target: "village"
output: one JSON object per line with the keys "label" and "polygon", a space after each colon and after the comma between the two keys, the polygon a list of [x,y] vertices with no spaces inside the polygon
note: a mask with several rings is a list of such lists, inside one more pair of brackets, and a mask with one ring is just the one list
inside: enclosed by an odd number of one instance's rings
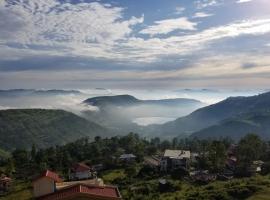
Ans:
{"label": "village", "polygon": [[[237,165],[237,145],[232,144],[226,152],[225,167],[220,171],[215,172],[206,169],[202,169],[199,163],[211,152],[197,152],[186,150],[166,149],[158,154],[144,156],[140,161],[135,154],[129,152],[122,154],[118,157],[112,156],[112,158],[118,165],[117,169],[120,170],[132,171],[127,173],[128,176],[133,176],[132,167],[140,165],[140,171],[136,174],[140,177],[156,178],[158,185],[159,192],[169,192],[173,191],[170,181],[171,177],[175,179],[183,180],[192,183],[204,185],[208,184],[217,180],[222,181],[227,181],[232,180],[235,176],[235,172]],[[57,172],[47,169],[38,175],[31,178],[31,191],[34,199],[43,200],[77,199],[102,200],[111,200],[124,199],[117,185],[112,185],[110,181],[108,183],[102,178],[105,173],[111,170],[103,163],[89,165],[83,162],[73,163],[68,170],[68,176],[64,178],[60,176]],[[12,187],[13,179],[2,173],[0,181],[0,191],[2,195],[8,194]],[[261,173],[264,162],[260,160],[253,160],[248,169],[251,177],[257,173]],[[141,193],[141,188],[132,187],[131,191]]]}

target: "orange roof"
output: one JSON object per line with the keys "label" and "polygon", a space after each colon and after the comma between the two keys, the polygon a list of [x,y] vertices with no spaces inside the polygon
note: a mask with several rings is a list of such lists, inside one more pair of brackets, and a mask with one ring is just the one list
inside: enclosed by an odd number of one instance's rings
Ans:
{"label": "orange roof", "polygon": [[89,171],[91,168],[85,164],[83,163],[78,163],[76,164],[70,169],[74,172],[80,172]]}
{"label": "orange roof", "polygon": [[63,181],[59,176],[58,174],[53,172],[49,170],[45,170],[42,174],[34,179],[33,182],[36,181],[41,178],[46,177],[47,177],[55,181],[56,182],[61,182]]}
{"label": "orange roof", "polygon": [[61,200],[82,196],[88,197],[92,199],[109,200],[118,200],[122,199],[117,187],[109,186],[93,186],[82,184],[77,184],[60,190],[59,190],[52,194],[46,195],[37,199],[42,200]]}

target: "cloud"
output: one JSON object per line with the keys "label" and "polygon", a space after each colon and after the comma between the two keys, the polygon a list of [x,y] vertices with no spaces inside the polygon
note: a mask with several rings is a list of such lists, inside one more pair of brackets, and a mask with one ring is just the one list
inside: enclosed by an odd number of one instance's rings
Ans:
{"label": "cloud", "polygon": [[123,20],[123,13],[124,9],[120,7],[114,7],[108,4],[102,4],[98,2],[70,4],[72,3],[62,3],[56,0],[33,0],[29,1],[23,0],[14,2],[8,1],[0,3],[0,14],[1,18],[0,27],[0,44],[9,47],[11,45],[27,49],[35,48],[41,51],[45,49],[57,49],[64,54],[67,53],[76,54],[79,49],[88,50],[87,54],[98,52],[100,57],[107,55],[107,51],[111,49],[116,41],[123,40],[127,38],[132,32],[132,27],[143,22],[144,16],[138,18],[133,16],[129,19]]}
{"label": "cloud", "polygon": [[[234,38],[246,35],[259,36],[270,32],[270,18],[238,21],[220,26],[212,27],[201,30],[197,30],[197,23],[191,21],[185,17],[156,21],[154,24],[144,28],[141,26],[144,20],[144,15],[137,17],[133,16],[124,18],[126,9],[99,2],[70,4],[72,3],[61,3],[55,0],[44,1],[40,0],[22,1],[24,0],[11,3],[5,1],[1,1],[0,8],[0,14],[2,21],[0,21],[0,44],[1,66],[4,70],[15,65],[15,61],[19,63],[22,69],[34,69],[29,66],[39,66],[44,69],[46,65],[42,66],[46,61],[38,58],[57,57],[49,60],[58,62],[47,62],[50,69],[73,68],[85,69],[87,68],[94,69],[99,68],[103,69],[118,65],[122,68],[127,68],[135,66],[139,67],[147,67],[152,63],[161,65],[169,64],[175,66],[182,59],[181,56],[193,55],[197,51],[208,48],[215,42],[228,38]],[[206,5],[215,5],[221,1],[197,1]],[[24,66],[22,61],[33,59],[42,63],[29,62]],[[71,62],[68,66],[60,61],[65,59]],[[198,12],[197,17],[202,17],[205,12]]]}
{"label": "cloud", "polygon": [[237,3],[245,3],[253,1],[254,0],[238,0]]}
{"label": "cloud", "polygon": [[193,17],[194,18],[203,18],[213,16],[213,14],[202,12],[198,12],[194,14]]}
{"label": "cloud", "polygon": [[186,9],[183,7],[178,6],[178,7],[175,8],[175,14],[182,14]]}
{"label": "cloud", "polygon": [[199,9],[203,9],[207,7],[216,6],[221,4],[220,1],[221,0],[199,0],[195,1],[196,8]]}
{"label": "cloud", "polygon": [[[180,36],[172,36],[165,38],[161,39],[156,37],[148,39],[136,38],[137,37],[130,38],[128,42],[124,44],[124,49],[129,49],[129,56],[132,56],[135,52],[137,57],[137,61],[143,60],[146,62],[153,62],[163,58],[168,59],[169,55],[187,55],[206,48],[213,43],[219,40],[230,38],[234,38],[245,35],[251,35],[256,36],[265,34],[270,32],[270,19],[262,19],[258,20],[248,20],[240,21],[222,26],[214,27],[198,32],[191,34],[184,35]],[[137,56],[142,55],[142,58]]]}
{"label": "cloud", "polygon": [[163,34],[167,34],[173,31],[178,30],[196,30],[196,27],[197,23],[189,21],[186,17],[180,17],[182,18],[168,19],[157,21],[156,20],[154,25],[151,25],[144,29],[139,32],[143,34],[148,34],[152,36],[154,35]]}

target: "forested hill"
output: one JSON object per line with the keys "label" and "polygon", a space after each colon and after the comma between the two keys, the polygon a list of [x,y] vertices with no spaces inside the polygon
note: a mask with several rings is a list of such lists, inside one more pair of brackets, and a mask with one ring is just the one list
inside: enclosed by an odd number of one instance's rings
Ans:
{"label": "forested hill", "polygon": [[107,136],[111,136],[110,131],[93,122],[90,122],[72,113],[61,110],[30,109],[14,109],[10,110],[0,110],[0,148],[6,150],[11,150],[15,148],[31,148],[32,144],[38,145],[36,147],[43,148],[56,145],[64,144],[68,142],[71,142],[82,137],[94,138],[95,136],[99,136],[103,137]]}
{"label": "forested hill", "polygon": [[221,122],[213,126],[206,128],[194,133],[190,136],[195,137],[196,137],[200,139],[207,139],[209,138],[216,139],[228,137],[233,139],[237,141],[238,140],[239,140],[247,134],[250,133],[255,133],[265,140],[269,140],[270,138],[270,112],[255,112],[253,113],[248,113],[228,119],[224,120]]}
{"label": "forested hill", "polygon": [[161,135],[171,136],[184,135],[189,135],[195,132],[199,131],[203,129],[217,124],[226,119],[227,119],[248,113],[257,112],[265,112],[270,111],[270,92],[261,94],[249,97],[231,97],[225,100],[215,104],[201,108],[195,111],[188,116],[179,118],[174,121],[166,123],[162,125],[149,126],[150,130],[155,133],[159,133]]}

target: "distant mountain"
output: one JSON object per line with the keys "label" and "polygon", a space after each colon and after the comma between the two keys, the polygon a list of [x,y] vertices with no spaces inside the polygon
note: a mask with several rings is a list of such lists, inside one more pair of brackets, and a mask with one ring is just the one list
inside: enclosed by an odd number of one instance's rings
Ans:
{"label": "distant mountain", "polygon": [[178,98],[174,99],[148,100],[141,100],[134,97],[130,95],[118,95],[116,96],[101,96],[87,99],[82,104],[88,105],[95,106],[99,108],[97,112],[92,111],[88,111],[84,112],[84,117],[90,120],[103,125],[109,128],[116,129],[123,132],[128,132],[132,131],[135,132],[144,133],[144,127],[139,126],[136,122],[138,118],[143,118],[144,120],[156,118],[174,118],[185,115],[205,105],[201,102],[193,99]]}
{"label": "distant mountain", "polygon": [[256,113],[249,113],[229,119],[225,120],[221,122],[216,125],[206,128],[192,134],[191,137],[196,137],[200,139],[218,139],[223,137],[229,137],[235,140],[238,140],[245,136],[246,134],[250,133],[254,133],[258,134],[261,138],[268,140],[270,139],[270,112],[258,112]]}
{"label": "distant mountain", "polygon": [[15,148],[31,148],[32,144],[36,144],[40,148],[48,147],[49,146],[58,145],[73,141],[82,137],[88,137],[92,140],[95,136],[99,136],[103,137],[107,136],[111,136],[112,133],[107,129],[95,123],[86,120],[72,113],[61,110],[28,109],[16,109],[12,110],[0,110],[0,145],[1,149],[6,150],[11,150]]}
{"label": "distant mountain", "polygon": [[216,104],[211,105],[197,110],[190,114],[184,117],[179,118],[174,121],[166,123],[162,125],[157,125],[149,126],[148,129],[149,134],[156,133],[159,135],[174,136],[183,135],[181,136],[186,136],[205,128],[215,125],[223,120],[246,113],[255,112],[261,112],[259,111],[265,112],[270,111],[270,93],[264,93],[259,95],[248,97],[231,97],[227,99]]}
{"label": "distant mountain", "polygon": [[54,89],[52,90],[36,90],[35,89],[34,94],[41,95],[61,95],[76,94],[81,94],[81,92],[76,90],[60,90]]}
{"label": "distant mountain", "polygon": [[4,97],[21,96],[38,95],[60,95],[77,94],[81,94],[81,92],[76,90],[59,90],[55,89],[49,90],[44,90],[26,89],[12,89],[8,90],[0,90],[0,97]]}
{"label": "distant mountain", "polygon": [[141,101],[132,96],[128,95],[118,95],[116,96],[102,96],[90,98],[84,101],[83,103],[88,104],[99,107],[106,106],[124,106],[129,105],[136,104],[140,102]]}
{"label": "distant mountain", "polygon": [[201,104],[203,103],[197,100],[184,98],[167,99],[153,100],[140,100],[130,95],[117,95],[115,96],[102,96],[86,99],[83,103],[89,104],[91,105],[100,107],[105,106],[126,106],[147,104],[148,105],[160,105],[173,106],[181,104],[183,105],[186,104]]}

